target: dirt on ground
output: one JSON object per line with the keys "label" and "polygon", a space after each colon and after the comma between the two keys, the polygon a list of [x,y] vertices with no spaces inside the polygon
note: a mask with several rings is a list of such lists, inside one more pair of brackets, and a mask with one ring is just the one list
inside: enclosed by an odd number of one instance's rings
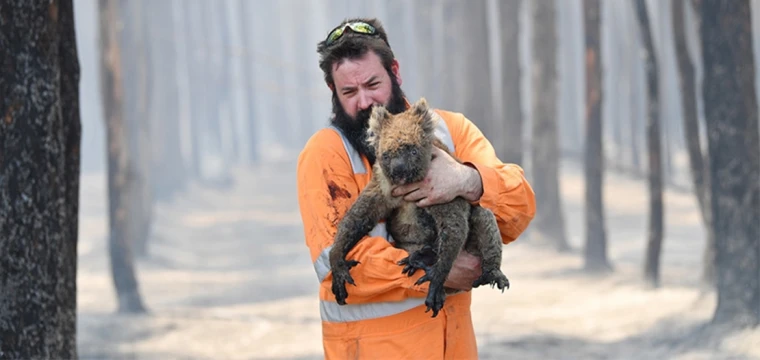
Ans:
{"label": "dirt on ground", "polygon": [[[321,337],[316,278],[303,237],[295,190],[294,163],[233,171],[234,187],[227,189],[215,189],[194,184],[170,203],[157,203],[148,257],[137,260],[140,291],[150,312],[140,315],[115,314],[116,304],[107,254],[107,200],[104,174],[86,174],[82,179],[78,283],[78,346],[81,359],[322,359]],[[645,286],[642,280],[647,223],[647,192],[644,181],[614,174],[605,175],[605,200],[609,255],[615,271],[605,275],[589,275],[583,272],[582,249],[584,234],[583,177],[577,165],[565,164],[562,177],[563,208],[572,252],[559,254],[547,246],[531,242],[530,233],[504,248],[503,269],[511,281],[511,288],[503,293],[487,287],[474,290],[472,310],[481,359],[760,359],[760,329],[731,332],[707,326],[716,304],[715,293],[700,286],[701,260],[705,239],[695,198],[689,193],[669,191],[665,194],[665,235],[661,269],[662,285],[655,289]]]}

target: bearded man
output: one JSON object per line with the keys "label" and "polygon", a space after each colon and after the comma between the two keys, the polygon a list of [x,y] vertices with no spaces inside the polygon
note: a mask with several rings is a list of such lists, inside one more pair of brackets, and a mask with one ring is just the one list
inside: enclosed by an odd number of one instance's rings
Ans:
{"label": "bearded man", "polygon": [[[348,257],[361,263],[350,271],[356,285],[347,287],[347,305],[338,305],[331,290],[331,277],[328,257],[339,222],[371,177],[376,154],[365,138],[373,105],[383,105],[394,115],[411,106],[401,89],[402,81],[398,60],[394,56],[386,33],[378,19],[347,19],[332,30],[317,46],[325,82],[332,93],[333,115],[330,126],[316,132],[304,146],[297,163],[297,190],[305,237],[320,285],[319,293],[324,355],[326,359],[386,358],[391,359],[477,359],[477,348],[470,311],[472,282],[480,276],[480,259],[465,252],[460,253],[444,286],[464,291],[448,297],[441,312],[434,319],[425,311],[426,283],[414,285],[425,271],[418,271],[412,276],[403,275],[398,261],[408,256],[405,251],[394,247],[382,222],[349,253]],[[491,210],[495,214],[504,245],[514,241],[527,227],[535,215],[535,195],[520,166],[499,161],[491,144],[473,122],[460,113],[434,109],[441,120],[436,132],[463,163],[459,163],[446,153],[437,149],[428,174],[423,181],[397,187],[392,193],[422,207],[447,202],[458,196]]]}

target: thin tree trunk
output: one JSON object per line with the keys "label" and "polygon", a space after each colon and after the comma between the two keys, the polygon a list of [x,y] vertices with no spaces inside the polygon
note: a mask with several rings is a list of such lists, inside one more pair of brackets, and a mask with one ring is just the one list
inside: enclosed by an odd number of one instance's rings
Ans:
{"label": "thin tree trunk", "polygon": [[701,0],[701,28],[702,54],[705,68],[702,92],[704,99],[710,170],[711,205],[716,243],[716,259],[718,302],[713,319],[714,323],[740,327],[760,324],[760,229],[760,141],[755,84],[755,67],[752,43],[752,29],[749,0]]}
{"label": "thin tree trunk", "polygon": [[221,106],[225,111],[225,116],[219,116],[220,121],[225,120],[222,129],[224,130],[222,148],[227,150],[223,153],[225,158],[225,164],[231,164],[239,162],[240,156],[240,145],[237,137],[234,104],[233,81],[234,77],[232,55],[235,48],[230,31],[229,21],[227,12],[228,0],[224,0],[214,4],[216,5],[217,25],[221,56],[219,60],[220,72],[220,80]]}
{"label": "thin tree trunk", "polygon": [[130,159],[126,135],[127,131],[123,111],[123,95],[122,68],[119,42],[122,20],[120,14],[123,2],[116,0],[100,0],[101,65],[101,73],[103,104],[107,133],[108,173],[109,215],[109,249],[112,275],[118,299],[118,311],[123,312],[144,312],[145,310],[138,288],[137,278],[135,274],[133,248],[129,240],[131,228],[129,222],[137,220],[130,217],[130,198],[137,196],[134,175],[134,159]]}
{"label": "thin tree trunk", "polygon": [[152,154],[150,137],[152,96],[152,68],[150,60],[148,29],[150,30],[145,0],[130,0],[130,7],[129,26],[135,52],[135,67],[137,72],[134,98],[137,106],[136,117],[126,120],[129,125],[129,136],[134,138],[131,142],[129,153],[135,155],[137,196],[130,199],[135,203],[131,208],[129,217],[135,219],[131,223],[135,228],[130,232],[133,236],[130,241],[134,244],[135,255],[142,257],[147,256],[148,239],[151,232],[153,207],[151,163]]}
{"label": "thin tree trunk", "polygon": [[522,110],[520,53],[519,38],[520,31],[519,26],[519,19],[522,0],[503,0],[498,3],[500,24],[502,77],[503,99],[503,113],[500,118],[502,123],[501,136],[505,140],[494,144],[497,149],[497,153],[504,162],[522,164],[523,160],[523,115]]}
{"label": "thin tree trunk", "polygon": [[247,116],[245,123],[247,128],[248,146],[248,159],[251,164],[256,164],[260,162],[260,155],[258,152],[258,138],[256,124],[256,107],[255,107],[257,95],[255,92],[255,69],[254,67],[256,55],[252,50],[256,48],[251,33],[253,28],[249,25],[248,16],[252,13],[249,2],[245,0],[239,0],[240,12],[239,24],[243,47],[246,49],[246,56],[241,66],[241,75],[244,86],[243,85]]}
{"label": "thin tree trunk", "polygon": [[222,121],[220,113],[226,90],[222,80],[223,76],[223,68],[221,60],[221,54],[218,48],[220,40],[219,31],[218,4],[210,1],[201,1],[199,5],[201,10],[199,21],[205,25],[199,29],[204,32],[204,41],[202,47],[206,61],[202,72],[205,76],[205,84],[204,89],[201,93],[206,105],[204,123],[204,132],[211,151],[215,153],[219,167],[214,169],[213,178],[214,183],[218,183],[221,176],[225,171],[227,160],[224,156],[222,132]]}
{"label": "thin tree trunk", "polygon": [[156,201],[169,201],[178,192],[184,189],[186,172],[181,147],[181,137],[179,91],[175,69],[176,64],[177,45],[175,41],[170,41],[175,38],[175,33],[172,16],[174,4],[170,0],[152,4],[153,11],[149,11],[145,19],[151,23],[148,28],[152,30],[152,35],[169,41],[150,41],[150,49],[152,64],[156,78],[154,82],[154,102],[161,105],[153,108],[157,118],[152,127],[156,131],[151,135],[158,141],[152,141],[153,156],[152,163],[152,193]]}
{"label": "thin tree trunk", "polygon": [[585,192],[586,212],[586,241],[584,251],[584,266],[586,270],[593,272],[606,272],[612,270],[607,257],[607,241],[605,225],[603,194],[603,176],[604,158],[602,140],[603,132],[601,114],[602,95],[601,82],[601,53],[600,48],[601,12],[599,0],[584,0],[584,24],[586,56],[586,133],[585,166],[586,188]]}
{"label": "thin tree trunk", "polygon": [[672,0],[672,16],[674,39],[681,95],[681,103],[683,111],[683,124],[685,140],[687,147],[694,190],[699,206],[707,236],[707,241],[703,259],[703,280],[706,284],[714,285],[715,275],[714,256],[715,238],[712,225],[709,203],[710,202],[708,165],[701,146],[699,131],[699,124],[695,75],[695,70],[687,48],[684,18],[684,0]]}
{"label": "thin tree trunk", "polygon": [[25,21],[0,21],[0,64],[0,157],[0,274],[0,356],[13,359],[52,358],[77,358],[76,335],[76,294],[81,125],[79,106],[79,84],[80,74],[75,35],[73,7],[71,0],[53,2],[5,1],[0,7],[0,19],[25,19]]}
{"label": "thin tree trunk", "polygon": [[[463,87],[462,95],[465,100],[463,112],[469,119],[478,124],[482,131],[488,134],[491,127],[493,112],[493,103],[492,99],[489,53],[489,48],[487,39],[488,33],[486,6],[485,0],[462,3],[463,11],[459,16],[465,17],[459,24],[465,26],[460,33],[463,47],[463,54],[482,54],[478,56],[465,56],[466,82],[459,85]],[[480,41],[471,41],[472,36],[483,40]]]}
{"label": "thin tree trunk", "polygon": [[184,15],[181,19],[184,29],[182,36],[185,41],[187,72],[187,94],[189,102],[188,107],[188,123],[190,130],[190,163],[191,173],[197,178],[202,178],[202,154],[205,149],[203,145],[202,124],[206,120],[203,96],[199,95],[198,91],[205,88],[202,81],[199,85],[198,79],[202,77],[204,72],[203,53],[202,49],[203,39],[203,30],[196,28],[204,22],[197,20],[195,13],[199,11],[197,2],[187,0],[181,2],[180,6]]}
{"label": "thin tree trunk", "polygon": [[532,73],[533,95],[532,99],[533,115],[532,131],[533,139],[531,143],[533,183],[536,195],[537,207],[543,210],[536,214],[534,230],[531,234],[540,242],[550,243],[559,251],[570,250],[567,241],[560,194],[559,177],[559,140],[557,134],[557,60],[556,8],[554,0],[536,0],[532,6],[534,24],[543,24],[534,29],[532,43],[534,57]]}
{"label": "thin tree trunk", "polygon": [[647,81],[647,139],[649,163],[649,173],[648,180],[650,196],[649,201],[649,228],[644,270],[644,279],[650,286],[659,287],[660,262],[663,233],[662,169],[659,106],[658,69],[657,58],[653,45],[650,28],[650,23],[645,0],[634,0],[640,33],[642,37],[643,47],[642,52],[644,56]]}
{"label": "thin tree trunk", "polygon": [[640,139],[641,122],[642,118],[640,103],[641,97],[641,93],[639,85],[640,79],[640,74],[638,66],[640,66],[640,62],[632,59],[631,72],[631,81],[629,84],[631,95],[631,149],[632,157],[631,174],[635,177],[640,177],[642,174]]}

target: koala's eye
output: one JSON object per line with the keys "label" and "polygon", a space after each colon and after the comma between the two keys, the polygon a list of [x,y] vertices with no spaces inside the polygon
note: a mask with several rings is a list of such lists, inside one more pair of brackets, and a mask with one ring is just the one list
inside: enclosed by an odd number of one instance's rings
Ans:
{"label": "koala's eye", "polygon": [[418,150],[416,148],[412,148],[410,152],[412,156],[416,156],[418,154]]}
{"label": "koala's eye", "polygon": [[382,155],[382,159],[385,161],[389,160],[390,156],[388,153],[383,153]]}

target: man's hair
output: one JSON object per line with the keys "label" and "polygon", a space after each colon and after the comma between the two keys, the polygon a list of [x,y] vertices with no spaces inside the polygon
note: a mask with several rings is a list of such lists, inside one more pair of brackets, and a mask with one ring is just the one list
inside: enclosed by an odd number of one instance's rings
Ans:
{"label": "man's hair", "polygon": [[317,46],[317,51],[319,55],[319,65],[323,72],[326,83],[330,85],[334,84],[332,69],[334,64],[339,63],[347,59],[354,59],[362,57],[370,50],[374,51],[379,57],[385,69],[391,74],[391,64],[394,59],[394,55],[388,41],[387,35],[379,20],[372,18],[353,18],[342,21],[340,26],[344,26],[348,23],[358,21],[365,22],[376,28],[376,34],[372,35],[357,33],[347,29],[342,36],[330,45],[326,45],[326,39],[319,42]]}

